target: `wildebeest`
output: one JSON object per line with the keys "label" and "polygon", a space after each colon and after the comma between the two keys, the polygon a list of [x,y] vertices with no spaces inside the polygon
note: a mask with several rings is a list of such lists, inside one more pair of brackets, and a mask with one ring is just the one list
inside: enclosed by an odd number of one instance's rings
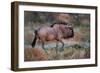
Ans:
{"label": "wildebeest", "polygon": [[74,36],[74,31],[72,25],[71,25],[67,23],[59,22],[61,23],[55,23],[49,26],[45,26],[41,27],[36,30],[35,31],[35,37],[31,45],[33,46],[31,47],[34,47],[36,43],[37,39],[41,40],[42,44],[42,48],[44,49],[44,43],[47,41],[51,41],[56,40],[57,42],[61,42],[62,44],[62,49],[64,46],[64,41],[63,43],[62,39],[66,39],[71,38]]}

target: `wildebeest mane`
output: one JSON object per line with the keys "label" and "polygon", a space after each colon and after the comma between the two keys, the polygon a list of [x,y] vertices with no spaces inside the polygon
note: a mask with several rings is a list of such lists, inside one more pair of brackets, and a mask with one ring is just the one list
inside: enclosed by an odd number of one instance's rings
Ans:
{"label": "wildebeest mane", "polygon": [[56,22],[51,25],[49,26],[52,27],[56,24],[60,24],[67,25],[69,23],[63,22]]}

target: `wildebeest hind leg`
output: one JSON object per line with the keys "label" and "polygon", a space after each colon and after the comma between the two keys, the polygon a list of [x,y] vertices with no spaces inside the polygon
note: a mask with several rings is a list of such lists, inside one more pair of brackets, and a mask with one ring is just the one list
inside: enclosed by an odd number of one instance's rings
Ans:
{"label": "wildebeest hind leg", "polygon": [[44,42],[42,42],[42,48],[45,49],[44,44]]}
{"label": "wildebeest hind leg", "polygon": [[47,54],[48,54],[45,47],[45,43],[43,41],[42,43],[42,47],[45,51]]}

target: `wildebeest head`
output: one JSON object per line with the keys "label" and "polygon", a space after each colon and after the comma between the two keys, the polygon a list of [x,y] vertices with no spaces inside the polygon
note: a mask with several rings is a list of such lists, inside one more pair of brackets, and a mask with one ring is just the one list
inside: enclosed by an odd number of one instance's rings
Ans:
{"label": "wildebeest head", "polygon": [[71,24],[60,24],[59,27],[60,25],[59,29],[60,28],[63,34],[63,37],[66,38],[70,38],[74,36],[74,30]]}

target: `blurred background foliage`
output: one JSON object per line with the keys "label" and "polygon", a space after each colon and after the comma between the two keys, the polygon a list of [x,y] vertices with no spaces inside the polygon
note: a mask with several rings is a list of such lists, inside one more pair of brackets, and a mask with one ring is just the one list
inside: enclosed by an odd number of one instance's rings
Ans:
{"label": "blurred background foliage", "polygon": [[37,12],[25,11],[24,15],[25,17],[24,16],[25,20],[25,26],[29,25],[27,26],[33,26],[33,23],[42,24],[47,24],[47,23],[51,24],[55,22],[62,22],[73,23],[73,26],[87,26],[88,27],[90,23],[90,15],[88,14],[84,14],[70,13],[58,13],[54,12],[56,13],[52,12]]}

